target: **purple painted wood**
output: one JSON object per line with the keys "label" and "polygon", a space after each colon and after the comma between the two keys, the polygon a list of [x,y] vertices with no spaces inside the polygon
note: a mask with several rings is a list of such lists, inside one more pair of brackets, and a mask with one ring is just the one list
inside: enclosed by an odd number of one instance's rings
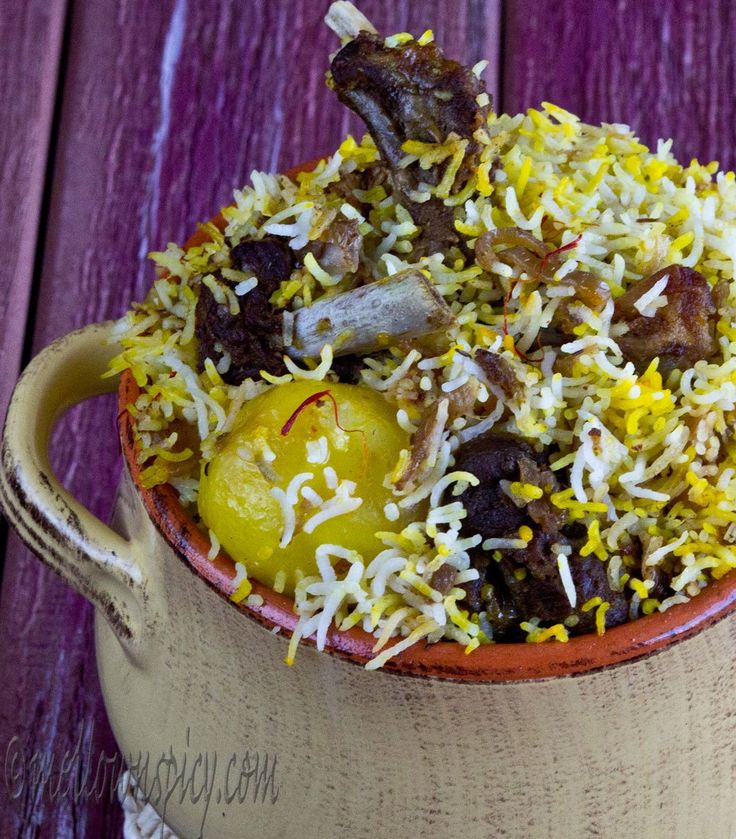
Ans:
{"label": "purple painted wood", "polygon": [[26,3],[3,2],[0,17],[0,97],[2,112],[2,130],[0,134],[0,181],[2,196],[0,203],[0,229],[6,233],[3,259],[0,265],[0,368],[5,372],[0,381],[0,420],[4,417],[13,382],[20,363],[33,270],[50,132],[56,91],[66,0],[31,0]]}
{"label": "purple painted wood", "polygon": [[628,122],[647,144],[654,145],[659,137],[674,137],[674,155],[685,164],[693,157],[718,160],[724,169],[736,166],[736,57],[732,48],[736,32],[736,16],[731,0],[679,0],[675,2],[640,2],[636,0],[568,0],[556,3],[540,3],[533,0],[514,0],[505,5],[506,38],[503,74],[503,108],[513,113],[547,100],[571,109],[587,121]]}
{"label": "purple painted wood", "polygon": [[[322,84],[328,56],[337,43],[320,22],[327,5],[301,0],[241,3],[192,4],[191,0],[173,0],[142,6],[132,0],[102,0],[75,5],[34,341],[35,350],[83,323],[121,315],[131,299],[143,295],[153,276],[143,257],[147,251],[184,238],[229,199],[233,187],[244,183],[252,168],[283,169],[333,148],[347,128],[359,130]],[[73,755],[81,729],[83,744],[79,770],[93,769],[99,755],[114,750],[97,683],[92,645],[92,610],[12,539],[8,547],[0,613],[0,758],[14,737],[29,754]],[[366,0],[360,7],[385,31],[433,29],[448,53],[472,63],[484,56],[490,58],[489,89],[495,94],[499,17],[498,0],[466,0],[457,3]],[[113,429],[114,403],[104,399],[71,412],[55,436],[54,463],[64,483],[99,516],[108,515],[119,470],[118,448]],[[53,801],[31,784],[13,801],[0,782],[0,836],[34,837],[115,836],[120,830],[119,810],[108,802],[65,796]]]}

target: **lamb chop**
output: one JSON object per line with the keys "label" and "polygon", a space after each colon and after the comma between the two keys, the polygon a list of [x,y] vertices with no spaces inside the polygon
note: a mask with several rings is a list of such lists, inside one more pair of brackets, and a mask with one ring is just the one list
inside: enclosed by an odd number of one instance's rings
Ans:
{"label": "lamb chop", "polygon": [[348,3],[340,2],[332,5],[326,21],[346,42],[332,60],[329,82],[340,100],[364,120],[388,169],[395,196],[409,211],[421,232],[414,244],[414,258],[433,252],[442,252],[461,241],[454,227],[454,211],[435,196],[417,202],[417,191],[421,184],[438,185],[449,161],[425,171],[416,161],[408,166],[402,165],[406,141],[441,144],[450,139],[466,141],[464,157],[454,179],[453,192],[462,189],[471,173],[477,166],[480,148],[474,133],[486,123],[489,105],[484,83],[466,67],[448,57],[433,43],[413,41],[389,47],[365,17]]}

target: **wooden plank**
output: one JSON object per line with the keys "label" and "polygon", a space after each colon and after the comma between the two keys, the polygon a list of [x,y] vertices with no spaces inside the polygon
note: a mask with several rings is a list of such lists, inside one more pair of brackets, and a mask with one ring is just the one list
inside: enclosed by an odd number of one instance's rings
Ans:
{"label": "wooden plank", "polygon": [[[328,54],[337,44],[320,22],[327,4],[285,0],[264,4],[197,4],[176,0],[147,5],[145,16],[134,0],[75,4],[34,344],[37,349],[78,325],[122,314],[130,300],[143,295],[154,275],[143,259],[147,251],[184,238],[229,199],[233,187],[244,183],[252,168],[283,169],[333,148],[347,128],[358,130],[323,84]],[[92,757],[113,749],[94,671],[90,608],[14,541],[9,545],[0,616],[0,746],[16,735],[28,749],[59,756],[74,748],[80,725],[94,719],[96,728],[86,736]],[[102,517],[108,513],[119,470],[118,448],[113,429],[114,404],[104,399],[74,411],[57,432],[53,458],[63,482]],[[437,0],[422,4],[370,0],[360,5],[386,31],[433,29],[450,55],[475,63],[484,53],[491,59],[491,86],[495,77],[499,7],[496,0],[468,0],[450,5]],[[94,800],[56,800],[32,793],[4,803],[0,786],[0,836],[114,836],[120,829],[116,808]],[[83,753],[81,770],[90,765]]]}
{"label": "wooden plank", "polygon": [[26,3],[2,2],[0,7],[0,104],[3,128],[0,134],[0,229],[6,232],[3,259],[0,265],[0,368],[5,372],[0,381],[0,421],[4,416],[13,382],[20,366],[29,298],[32,285],[40,209],[42,200],[66,8],[66,0],[30,0]]}
{"label": "wooden plank", "polygon": [[674,137],[674,155],[685,164],[693,157],[718,160],[725,169],[736,166],[736,104],[733,93],[736,82],[736,60],[732,46],[736,32],[736,16],[729,0],[682,0],[676,3],[639,2],[635,0],[567,0],[561,3],[540,3],[533,0],[514,0],[505,4],[505,33],[502,100],[504,110],[514,113],[548,100],[577,112],[587,122],[622,122],[630,124],[650,147],[661,137]]}

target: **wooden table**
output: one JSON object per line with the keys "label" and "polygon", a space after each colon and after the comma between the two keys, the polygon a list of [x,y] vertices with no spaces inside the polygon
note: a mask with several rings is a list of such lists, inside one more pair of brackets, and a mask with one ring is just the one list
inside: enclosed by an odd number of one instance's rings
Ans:
{"label": "wooden table", "polygon": [[[337,42],[321,23],[327,0],[217,0],[196,4],[191,0],[24,0],[0,0],[0,228],[5,232],[0,281],[0,412],[3,416],[14,378],[33,353],[60,335],[89,322],[122,315],[129,301],[142,298],[154,275],[145,253],[186,238],[196,225],[229,200],[232,188],[246,182],[251,169],[282,170],[334,148],[345,131],[362,131],[323,85],[328,55]],[[489,58],[486,80],[498,109],[514,112],[549,99],[592,121],[628,122],[647,144],[672,135],[678,158],[718,159],[723,167],[734,167],[736,143],[736,10],[728,0],[366,0],[361,7],[385,33],[431,29],[449,54],[469,63]],[[6,540],[0,618],[0,761],[14,750],[37,761],[77,754],[74,766],[80,777],[116,750],[102,704],[93,655],[91,607],[33,558],[12,534]],[[53,795],[38,782],[10,785],[0,778],[0,837],[115,837],[121,832],[121,809],[109,796]],[[61,424],[54,441],[55,465],[64,483],[100,516],[108,515],[120,468],[111,398],[78,408]]]}

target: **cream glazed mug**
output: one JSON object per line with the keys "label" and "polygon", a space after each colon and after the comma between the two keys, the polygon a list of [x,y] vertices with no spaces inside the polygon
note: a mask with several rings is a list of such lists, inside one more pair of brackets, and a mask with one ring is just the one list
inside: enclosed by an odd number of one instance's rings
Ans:
{"label": "cream glazed mug", "polygon": [[226,555],[208,560],[209,542],[182,510],[171,487],[141,488],[129,412],[120,410],[120,436],[126,464],[111,526],[104,525],[61,487],[48,466],[47,447],[52,424],[63,409],[118,384],[122,408],[136,398],[136,384],[128,374],[118,383],[100,378],[118,347],[108,344],[113,324],[103,322],[70,334],[43,350],[29,365],[14,391],[3,438],[0,498],[4,512],[29,548],[97,606],[95,630],[98,668],[110,722],[121,749],[150,802],[181,837],[339,839],[418,839],[429,834],[444,839],[620,837],[733,839],[736,835],[736,571],[712,584],[690,602],[609,630],[603,637],[579,636],[568,643],[489,645],[465,656],[462,646],[447,642],[408,649],[380,671],[365,671],[373,639],[360,629],[331,633],[324,653],[304,640],[292,668],[284,664],[288,638],[297,620],[288,599],[254,582],[262,606],[237,605],[229,599],[235,587],[235,565]]}

